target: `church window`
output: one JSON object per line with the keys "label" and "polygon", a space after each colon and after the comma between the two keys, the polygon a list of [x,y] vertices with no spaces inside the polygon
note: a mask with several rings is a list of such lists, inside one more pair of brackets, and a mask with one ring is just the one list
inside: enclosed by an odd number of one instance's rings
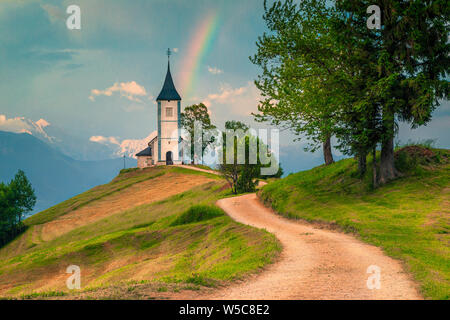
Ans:
{"label": "church window", "polygon": [[168,107],[167,109],[166,107],[166,117],[173,117],[173,109],[172,107]]}

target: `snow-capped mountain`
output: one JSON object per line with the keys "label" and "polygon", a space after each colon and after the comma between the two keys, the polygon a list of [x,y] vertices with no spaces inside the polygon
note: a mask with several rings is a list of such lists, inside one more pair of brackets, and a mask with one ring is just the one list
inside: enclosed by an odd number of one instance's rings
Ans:
{"label": "snow-capped mountain", "polygon": [[142,139],[127,139],[122,141],[118,147],[117,152],[116,154],[122,156],[124,155],[130,158],[135,158],[135,155],[146,148],[147,148],[149,142],[154,139],[157,135],[157,131],[150,133],[146,138]]}
{"label": "snow-capped mountain", "polygon": [[53,125],[48,121],[44,119],[40,119],[35,121],[22,117],[10,118],[0,114],[0,131],[16,133],[27,133],[37,138],[60,151],[64,154],[76,160],[93,161],[118,158],[124,156],[135,159],[135,155],[147,147],[148,143],[158,134],[155,130],[146,137],[142,139],[126,139],[122,140],[116,137],[112,137],[94,136],[89,139],[68,134],[62,129]]}

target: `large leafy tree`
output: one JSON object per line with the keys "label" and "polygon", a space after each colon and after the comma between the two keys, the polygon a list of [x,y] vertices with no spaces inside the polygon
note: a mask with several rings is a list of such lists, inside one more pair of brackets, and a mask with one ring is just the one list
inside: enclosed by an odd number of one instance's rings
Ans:
{"label": "large leafy tree", "polygon": [[337,112],[345,97],[341,79],[345,77],[345,72],[340,66],[337,59],[339,51],[334,44],[334,40],[329,30],[331,10],[325,5],[325,1],[317,0],[306,0],[297,5],[291,0],[284,1],[277,1],[270,7],[264,2],[265,12],[264,16],[269,32],[262,34],[257,43],[258,51],[250,60],[255,64],[261,67],[262,73],[255,82],[262,94],[263,98],[258,107],[260,113],[255,115],[256,120],[270,123],[291,131],[300,137],[306,137],[309,142],[307,149],[314,151],[322,144],[325,164],[333,164],[333,158],[331,150],[331,139],[336,127]]}
{"label": "large leafy tree", "polygon": [[[381,129],[378,135],[381,148],[379,182],[384,183],[396,177],[397,173],[394,166],[394,139],[399,121],[407,121],[413,128],[428,123],[440,100],[448,97],[448,84],[447,77],[449,65],[449,48],[448,39],[449,23],[449,8],[447,0],[384,0],[372,1],[358,0],[344,0],[335,2],[337,20],[334,26],[338,40],[345,47],[356,47],[367,55],[365,59],[358,61],[359,56],[351,56],[350,61],[363,72],[368,64],[376,74],[371,80],[365,94],[355,101],[354,106],[378,106],[378,112],[375,116],[381,118]],[[366,9],[371,5],[378,5],[381,10],[381,30],[368,30],[366,23],[368,16]]]}
{"label": "large leafy tree", "polygon": [[[194,161],[195,151],[195,143],[201,144],[202,159],[205,151],[208,147],[216,141],[216,137],[213,135],[207,135],[206,133],[217,128],[211,122],[207,107],[202,103],[199,104],[193,105],[186,107],[180,116],[180,120],[182,128],[186,130],[191,140],[190,147],[190,151],[191,161]],[[196,123],[201,124],[201,130],[200,134],[195,134],[196,126],[195,128]]]}
{"label": "large leafy tree", "polygon": [[[264,97],[259,107],[261,114],[256,116],[259,121],[269,121],[303,135],[312,141],[312,149],[321,141],[324,146],[325,163],[329,163],[329,136],[334,135],[338,138],[338,147],[347,154],[358,155],[361,173],[365,171],[366,155],[371,150],[375,156],[377,145],[381,145],[381,156],[378,181],[374,169],[374,183],[384,183],[396,177],[393,142],[399,121],[405,121],[416,127],[427,123],[440,100],[448,96],[448,84],[447,78],[449,60],[447,39],[449,11],[446,1],[427,1],[381,0],[377,1],[345,0],[327,4],[323,0],[305,0],[297,5],[291,0],[277,1],[269,8],[265,5],[265,19],[270,30],[258,40],[258,52],[251,60],[262,67],[263,72],[256,82]],[[367,27],[367,8],[376,3],[381,9],[382,29],[373,31]]]}
{"label": "large leafy tree", "polygon": [[32,210],[36,202],[36,197],[33,189],[29,181],[23,171],[19,170],[12,181],[7,185],[3,183],[0,183],[0,246],[8,242],[24,229],[22,221],[24,214]]}
{"label": "large leafy tree", "polygon": [[11,190],[14,200],[13,205],[17,210],[17,216],[19,224],[21,223],[24,215],[32,210],[36,203],[36,198],[33,187],[22,170],[19,170],[12,181],[10,182],[9,187]]}

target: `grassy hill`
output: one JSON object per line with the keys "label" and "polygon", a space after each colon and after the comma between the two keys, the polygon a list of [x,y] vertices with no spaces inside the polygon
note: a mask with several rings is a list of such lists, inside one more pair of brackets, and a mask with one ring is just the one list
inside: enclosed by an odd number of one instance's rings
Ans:
{"label": "grassy hill", "polygon": [[[323,166],[288,176],[263,188],[260,194],[262,200],[280,214],[290,218],[312,221],[338,227],[347,231],[356,233],[365,241],[380,247],[390,256],[402,260],[420,284],[425,297],[437,299],[450,299],[450,293],[450,160],[450,151],[411,146],[396,152],[396,167],[402,171],[403,176],[395,181],[375,190],[371,189],[369,173],[362,180],[357,177],[357,163],[352,159],[346,159],[329,166]],[[371,160],[369,160],[369,172],[371,172]]]}
{"label": "grassy hill", "polygon": [[[261,268],[275,258],[280,249],[275,237],[266,232],[236,223],[214,205],[217,199],[230,194],[223,179],[210,174],[179,168],[160,167],[143,170],[126,170],[108,184],[97,187],[27,219],[24,223],[29,227],[25,233],[0,250],[0,297],[23,297],[27,298],[61,296],[92,298],[144,298],[165,297],[166,291],[195,290],[202,286],[212,286],[242,277]],[[65,269],[71,265],[79,265],[82,275],[82,290],[76,293],[68,291],[65,283],[68,276]]]}

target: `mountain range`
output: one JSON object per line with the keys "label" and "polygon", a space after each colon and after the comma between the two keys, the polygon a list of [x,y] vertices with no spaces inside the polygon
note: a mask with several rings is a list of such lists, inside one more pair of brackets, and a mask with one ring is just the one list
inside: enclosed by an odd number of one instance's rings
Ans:
{"label": "mountain range", "polygon": [[4,115],[0,114],[0,131],[19,133],[26,133],[35,137],[64,154],[76,160],[89,161],[93,161],[118,158],[125,156],[131,158],[135,158],[135,154],[141,151],[147,147],[148,142],[156,136],[156,131],[149,134],[149,136],[142,139],[125,139],[122,141],[115,137],[106,138],[101,136],[85,137],[75,136],[68,133],[63,129],[50,123],[44,119],[40,119],[35,121],[22,117],[8,118]]}
{"label": "mountain range", "polygon": [[[16,133],[0,131],[0,182],[8,182],[20,168],[24,171],[34,187],[37,198],[37,203],[33,212],[38,212],[87,190],[97,185],[109,182],[124,166],[124,160],[127,167],[136,167],[136,159],[120,158],[91,161],[85,161],[74,159],[58,150],[56,143],[47,143],[28,133]],[[40,128],[36,128],[37,133]]]}

